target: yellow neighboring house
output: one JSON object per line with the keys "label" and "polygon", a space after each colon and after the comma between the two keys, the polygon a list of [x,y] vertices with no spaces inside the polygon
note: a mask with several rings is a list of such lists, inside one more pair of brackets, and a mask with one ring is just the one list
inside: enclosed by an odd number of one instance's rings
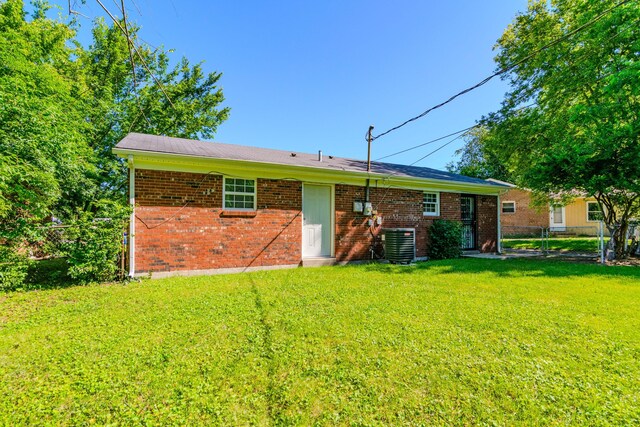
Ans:
{"label": "yellow neighboring house", "polygon": [[594,197],[576,196],[572,202],[564,206],[552,206],[548,204],[542,207],[535,207],[531,204],[531,190],[519,188],[511,183],[492,179],[488,179],[492,182],[510,186],[511,188],[501,194],[500,199],[500,224],[506,234],[511,229],[537,227],[548,228],[552,231],[576,234],[597,235],[599,230],[601,213],[598,203]]}
{"label": "yellow neighboring house", "polygon": [[595,198],[591,197],[577,197],[569,204],[565,206],[555,206],[550,208],[549,226],[551,230],[564,231],[567,229],[575,228],[577,233],[579,231],[578,227],[583,228],[586,234],[596,234],[600,226],[601,212],[599,205]]}

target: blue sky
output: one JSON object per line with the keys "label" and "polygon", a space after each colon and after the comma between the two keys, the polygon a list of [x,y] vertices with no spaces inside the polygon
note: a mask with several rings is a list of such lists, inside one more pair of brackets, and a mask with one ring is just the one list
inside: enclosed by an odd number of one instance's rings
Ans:
{"label": "blue sky", "polygon": [[[223,1],[127,0],[129,18],[141,26],[140,38],[152,45],[173,49],[175,59],[185,56],[192,62],[204,61],[205,70],[223,72],[220,83],[231,111],[230,119],[222,124],[214,140],[221,142],[305,152],[321,150],[328,155],[366,159],[367,145],[364,137],[370,123],[375,126],[374,135],[387,130],[490,75],[495,69],[492,46],[518,12],[526,9],[526,0],[394,1],[371,0],[277,1]],[[375,141],[372,148],[372,159],[378,158],[473,125],[481,116],[497,109],[507,86],[497,79],[419,120]],[[454,151],[463,144],[458,140],[416,165],[443,169],[454,157]],[[443,141],[384,160],[408,165],[449,140]],[[94,0],[75,6],[90,19],[103,14]],[[85,32],[90,28],[90,20],[80,17]],[[105,5],[116,13],[115,2],[104,0]],[[58,0],[65,12],[68,3]]]}

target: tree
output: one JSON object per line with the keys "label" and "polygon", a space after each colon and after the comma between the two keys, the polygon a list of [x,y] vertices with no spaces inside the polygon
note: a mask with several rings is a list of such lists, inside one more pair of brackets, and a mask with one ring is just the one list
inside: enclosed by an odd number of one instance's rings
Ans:
{"label": "tree", "polygon": [[[587,0],[537,0],[530,2],[527,12],[517,16],[498,41],[496,61],[499,69],[510,69],[505,75],[511,85],[500,111],[483,119],[491,135],[487,142],[490,150],[500,154],[502,158],[517,175],[517,182],[542,194],[568,194],[576,190],[595,197],[604,209],[604,221],[611,235],[610,248],[617,257],[625,257],[624,242],[630,218],[640,213],[640,32],[637,24],[640,19],[640,7],[634,2],[595,2]],[[535,105],[524,109],[518,106],[530,103]]]}
{"label": "tree", "polygon": [[[63,218],[74,218],[79,211],[91,210],[97,200],[107,197],[120,197],[125,194],[126,166],[110,152],[113,146],[129,132],[133,131],[189,138],[211,138],[221,123],[228,117],[229,108],[219,108],[224,99],[221,89],[216,86],[221,74],[214,72],[205,74],[201,64],[191,65],[185,57],[172,67],[166,50],[137,46],[137,26],[127,26],[129,41],[120,29],[124,24],[119,22],[109,26],[99,19],[92,29],[93,40],[90,46],[84,48],[74,40],[78,25],[48,18],[46,13],[50,6],[44,2],[36,2],[31,21],[27,19],[22,0],[8,0],[0,5],[0,165],[5,172],[0,183],[0,215],[18,214],[39,220],[53,215]],[[129,52],[130,42],[135,44],[133,63]],[[19,176],[31,176],[30,181],[20,180]]]}
{"label": "tree", "polygon": [[456,162],[451,162],[446,166],[448,171],[472,177],[483,179],[493,178],[507,182],[511,180],[511,175],[506,164],[501,159],[499,155],[491,151],[487,143],[487,139],[492,137],[486,127],[479,126],[467,131],[464,135],[465,145],[454,153],[461,158]]}
{"label": "tree", "polygon": [[[215,72],[204,74],[201,62],[192,66],[184,56],[174,67],[170,66],[169,53],[162,49],[152,50],[145,46],[138,46],[137,39],[138,28],[132,25],[127,28],[128,37],[123,31],[124,21],[107,25],[99,19],[92,30],[93,38],[92,44],[80,54],[78,61],[85,71],[87,108],[87,121],[92,124],[88,129],[87,137],[97,156],[101,179],[107,196],[124,194],[126,187],[126,165],[111,153],[111,148],[129,132],[137,132],[196,139],[213,137],[219,125],[229,117],[229,107],[219,108],[224,100],[222,90],[216,86],[222,74]],[[135,44],[130,56],[128,38]]]}
{"label": "tree", "polygon": [[15,241],[34,224],[58,211],[65,210],[64,206],[92,196],[97,184],[93,180],[93,155],[83,135],[85,124],[82,113],[82,104],[74,94],[76,86],[73,77],[74,65],[70,58],[74,50],[65,45],[74,32],[67,26],[44,17],[45,5],[39,5],[31,22],[26,22],[22,1],[11,0],[0,5],[0,102],[0,168],[3,172],[0,181],[0,239]]}
{"label": "tree", "polygon": [[[220,106],[224,99],[221,89],[216,86],[221,73],[205,73],[201,64],[191,65],[185,57],[172,66],[167,50],[138,46],[137,27],[119,22],[108,25],[98,19],[92,29],[93,42],[86,48],[76,41],[77,23],[47,17],[50,6],[44,1],[35,1],[32,16],[26,16],[23,0],[0,1],[0,283],[6,267],[16,263],[6,261],[11,257],[24,255],[24,242],[35,237],[38,228],[55,217],[65,222],[88,221],[95,215],[108,216],[108,210],[120,216],[126,201],[126,164],[111,153],[112,147],[128,133],[134,131],[189,138],[211,138],[221,123],[228,117],[229,109]],[[11,277],[21,277],[11,271]]]}

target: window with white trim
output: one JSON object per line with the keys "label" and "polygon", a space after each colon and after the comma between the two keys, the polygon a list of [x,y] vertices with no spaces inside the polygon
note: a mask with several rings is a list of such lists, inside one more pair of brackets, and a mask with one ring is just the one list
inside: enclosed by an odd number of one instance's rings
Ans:
{"label": "window with white trim", "polygon": [[223,191],[224,209],[237,210],[243,210],[250,211],[256,209],[256,181],[252,179],[229,178],[225,177],[224,182]]}
{"label": "window with white trim", "polygon": [[593,201],[588,201],[587,203],[586,201],[587,209],[587,221],[599,221],[603,219],[602,212],[598,203],[599,202]]}
{"label": "window with white trim", "polygon": [[502,204],[502,213],[515,213],[516,211],[516,202],[514,201],[503,201]]}
{"label": "window with white trim", "polygon": [[423,216],[440,216],[440,205],[439,198],[440,194],[436,192],[425,192],[423,195]]}

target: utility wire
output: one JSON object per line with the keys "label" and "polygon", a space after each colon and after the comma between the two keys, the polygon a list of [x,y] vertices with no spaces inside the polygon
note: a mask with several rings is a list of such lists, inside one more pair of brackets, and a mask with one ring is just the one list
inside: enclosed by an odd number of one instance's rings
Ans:
{"label": "utility wire", "polygon": [[[479,123],[477,124],[466,128],[426,142],[404,149],[403,150],[386,155],[375,160],[379,160],[398,155],[439,141],[458,134],[477,128],[483,125]],[[533,103],[518,108],[513,112],[517,112],[536,105],[537,104]],[[464,136],[463,134],[459,136]]]}
{"label": "utility wire", "polygon": [[[409,166],[413,166],[435,153],[454,142],[464,136],[464,134],[457,136],[434,150],[425,155],[409,165]],[[479,126],[478,124],[476,127]]]}
{"label": "utility wire", "polygon": [[[401,151],[382,157],[386,158],[412,150],[443,139],[453,135],[460,134],[454,138],[407,166],[413,166],[445,147],[451,144],[458,139],[464,136],[462,132],[481,126],[481,123],[466,129],[456,132],[450,134],[422,144],[417,145]],[[630,23],[606,41],[610,41],[619,36],[625,31],[630,28],[636,28],[634,23]],[[615,70],[599,77],[594,83],[598,83],[608,77],[616,73]],[[391,187],[389,184],[385,190],[385,192],[379,202],[377,203],[376,208],[384,201]],[[514,113],[537,105],[536,103],[532,103],[513,110]],[[382,178],[383,182],[387,180],[393,176],[398,174],[398,172],[392,172]],[[578,59],[582,60],[588,56],[587,54],[582,54]]]}
{"label": "utility wire", "polygon": [[163,84],[158,79],[155,75],[150,69],[144,57],[136,46],[132,39],[126,35],[127,33],[120,23],[116,18],[105,6],[100,0],[95,0],[109,16],[118,27],[126,38],[131,42],[131,45],[137,55],[140,59],[143,66],[151,76],[162,92],[169,103],[174,109],[176,108],[172,101],[165,90]]}
{"label": "utility wire", "polygon": [[457,93],[446,100],[428,109],[422,113],[405,121],[399,125],[393,127],[386,131],[374,136],[372,140],[375,140],[425,116],[432,111],[442,107],[459,97],[476,89],[486,84],[494,78],[510,71],[547,49],[571,37],[581,31],[594,24],[607,14],[617,8],[632,1],[630,0],[624,0],[607,9],[589,21],[564,35],[537,49],[515,63],[507,67],[501,69],[474,85]]}
{"label": "utility wire", "polygon": [[130,60],[132,70],[132,74],[134,89],[137,88],[137,83],[136,74],[135,63],[133,55],[132,42],[128,28],[126,13],[125,5],[124,0],[121,0],[122,13],[124,30],[126,39],[127,39],[127,43]]}
{"label": "utility wire", "polygon": [[447,138],[470,130],[476,128],[480,126],[480,124],[477,124],[466,128],[435,139],[433,139],[424,143],[410,147],[394,153],[386,155],[374,160],[376,161],[380,160],[400,154],[422,147],[439,141]]}

